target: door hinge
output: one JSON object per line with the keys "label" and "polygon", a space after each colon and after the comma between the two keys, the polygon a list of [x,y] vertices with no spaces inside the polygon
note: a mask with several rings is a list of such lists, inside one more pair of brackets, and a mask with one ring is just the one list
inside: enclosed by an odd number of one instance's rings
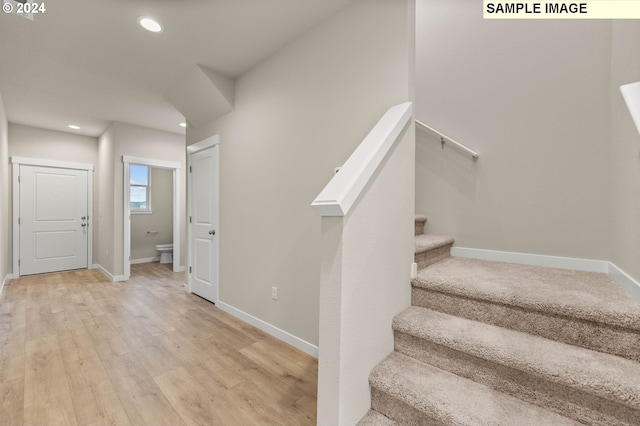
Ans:
{"label": "door hinge", "polygon": [[189,223],[192,223],[192,216],[189,216]]}
{"label": "door hinge", "polygon": [[189,166],[189,172],[192,173],[192,166]]}
{"label": "door hinge", "polygon": [[18,266],[20,266],[20,260],[18,260]]}
{"label": "door hinge", "polygon": [[18,225],[20,225],[21,221],[20,222],[20,218],[18,218]]}
{"label": "door hinge", "polygon": [[18,178],[18,183],[20,183],[20,175],[18,175],[17,180]]}
{"label": "door hinge", "polygon": [[189,273],[193,272],[192,271],[192,267],[190,265],[189,269]]}

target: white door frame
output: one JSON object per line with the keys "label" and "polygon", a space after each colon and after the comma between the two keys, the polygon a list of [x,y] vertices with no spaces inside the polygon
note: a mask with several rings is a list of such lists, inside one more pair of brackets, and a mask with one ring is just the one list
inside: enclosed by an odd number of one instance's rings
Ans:
{"label": "white door frame", "polygon": [[[204,150],[221,144],[219,135],[214,135],[191,145],[187,146],[187,169],[191,170],[192,155]],[[187,260],[186,283],[186,291],[192,293],[191,286],[192,276],[190,272],[190,268],[192,264],[191,251],[192,235],[190,223],[187,223]],[[216,209],[214,213],[215,220],[214,224],[214,228],[218,234],[218,238],[214,238],[214,249],[216,254],[219,266],[219,188],[216,188],[216,192],[217,198],[214,200]],[[189,196],[189,201],[187,204],[187,217],[192,217],[192,186],[191,173],[187,173],[187,193]],[[215,302],[219,301],[219,290],[220,286],[219,277],[219,267],[214,272],[214,278],[217,284],[216,289]],[[216,162],[214,166],[217,177],[216,181],[219,186],[219,162],[220,152],[216,157]]]}
{"label": "white door frame", "polygon": [[173,268],[173,272],[181,272],[182,268],[179,265],[180,259],[181,235],[180,231],[181,225],[180,215],[181,207],[180,203],[181,197],[180,172],[181,168],[181,163],[175,162],[123,155],[122,160],[124,164],[124,206],[123,210],[124,214],[123,218],[124,238],[123,257],[124,281],[130,278],[131,225],[130,194],[130,165],[133,164],[145,165],[151,167],[169,169],[173,170]]}
{"label": "white door frame", "polygon": [[[13,180],[12,185],[13,227],[13,269],[12,278],[16,278],[20,277],[20,268],[19,264],[20,252],[20,228],[19,224],[20,208],[20,199],[19,174],[21,165],[57,168],[60,169],[66,169],[85,170],[89,172],[94,172],[94,164],[69,162],[23,157],[12,156],[9,161],[12,165]],[[93,215],[93,173],[87,173],[88,197],[88,224],[87,233],[88,237],[87,258],[87,269],[92,268],[93,225],[94,220]]]}

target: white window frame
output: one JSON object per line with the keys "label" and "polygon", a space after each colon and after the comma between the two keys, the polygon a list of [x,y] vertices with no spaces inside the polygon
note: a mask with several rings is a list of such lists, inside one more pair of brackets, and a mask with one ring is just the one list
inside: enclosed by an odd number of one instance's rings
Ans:
{"label": "white window frame", "polygon": [[[151,197],[152,179],[151,181],[152,170],[151,166],[143,164],[131,164],[131,166],[138,166],[147,168],[147,185],[134,184],[133,185],[129,179],[129,191],[131,191],[131,187],[146,187],[146,194],[147,208],[131,208],[130,210],[131,214],[152,214],[153,211],[152,206],[152,195]],[[128,202],[131,203],[131,201]]]}

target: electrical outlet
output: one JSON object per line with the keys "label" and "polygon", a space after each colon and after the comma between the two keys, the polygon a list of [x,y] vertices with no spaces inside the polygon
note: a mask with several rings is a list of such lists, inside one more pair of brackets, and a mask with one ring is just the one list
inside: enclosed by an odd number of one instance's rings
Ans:
{"label": "electrical outlet", "polygon": [[271,297],[274,301],[278,299],[277,292],[277,287],[273,286],[272,288]]}

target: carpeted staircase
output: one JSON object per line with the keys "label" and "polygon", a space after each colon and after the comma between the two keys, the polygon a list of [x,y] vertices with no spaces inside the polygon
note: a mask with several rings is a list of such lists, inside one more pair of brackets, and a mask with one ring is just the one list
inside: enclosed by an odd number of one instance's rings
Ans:
{"label": "carpeted staircase", "polygon": [[605,274],[592,273],[451,257],[452,238],[423,234],[426,217],[416,216],[416,261],[420,272],[412,282],[412,305],[393,320],[395,351],[374,368],[370,375],[372,408],[359,425],[556,425],[579,424],[608,425],[640,425],[640,306]]}

